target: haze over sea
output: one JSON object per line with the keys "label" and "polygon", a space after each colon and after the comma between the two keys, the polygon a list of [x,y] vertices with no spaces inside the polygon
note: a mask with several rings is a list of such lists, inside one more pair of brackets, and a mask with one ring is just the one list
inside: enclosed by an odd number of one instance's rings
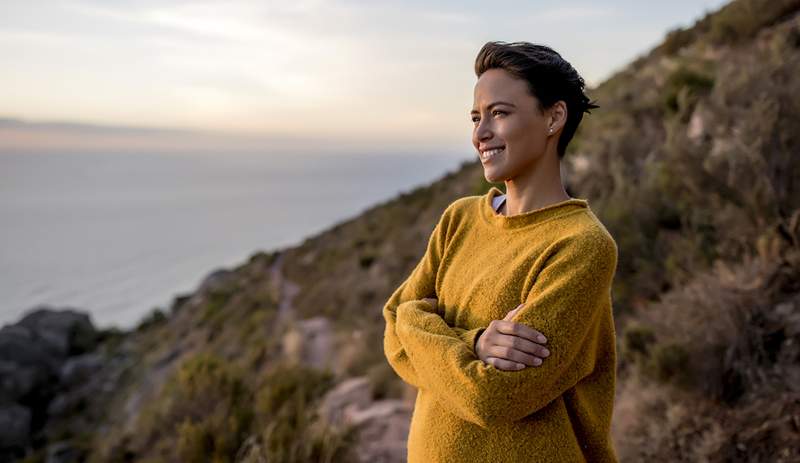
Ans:
{"label": "haze over sea", "polygon": [[96,326],[130,328],[156,307],[167,309],[176,295],[192,291],[212,270],[241,264],[252,254],[301,243],[305,238],[352,217],[375,204],[433,180],[458,167],[470,155],[424,154],[308,154],[303,156],[274,154],[111,154],[37,153],[0,155],[0,302],[0,324],[12,323],[36,305],[68,306],[89,312]]}

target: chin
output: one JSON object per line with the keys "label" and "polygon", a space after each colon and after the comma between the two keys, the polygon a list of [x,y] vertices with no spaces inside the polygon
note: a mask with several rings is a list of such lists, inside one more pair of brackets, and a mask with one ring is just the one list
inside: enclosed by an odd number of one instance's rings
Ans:
{"label": "chin", "polygon": [[491,169],[484,169],[484,176],[486,181],[490,183],[503,183],[505,180],[503,176],[499,173],[495,172]]}

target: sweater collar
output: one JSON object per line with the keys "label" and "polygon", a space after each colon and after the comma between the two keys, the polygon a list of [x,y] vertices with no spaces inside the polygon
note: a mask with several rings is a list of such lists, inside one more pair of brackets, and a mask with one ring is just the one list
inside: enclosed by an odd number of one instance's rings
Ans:
{"label": "sweater collar", "polygon": [[513,229],[535,225],[556,217],[582,209],[589,209],[588,201],[584,199],[572,198],[540,208],[511,216],[506,216],[498,213],[492,208],[494,197],[503,195],[503,192],[493,185],[485,195],[481,197],[480,206],[480,214],[486,222],[495,227],[507,229]]}

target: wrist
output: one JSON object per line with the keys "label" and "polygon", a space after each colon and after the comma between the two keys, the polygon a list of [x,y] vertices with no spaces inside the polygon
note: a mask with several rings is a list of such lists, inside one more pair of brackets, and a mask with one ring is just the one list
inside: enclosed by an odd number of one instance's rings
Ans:
{"label": "wrist", "polygon": [[478,351],[478,347],[481,336],[485,331],[485,328],[481,328],[475,337],[474,346],[473,344],[473,349],[477,356]]}

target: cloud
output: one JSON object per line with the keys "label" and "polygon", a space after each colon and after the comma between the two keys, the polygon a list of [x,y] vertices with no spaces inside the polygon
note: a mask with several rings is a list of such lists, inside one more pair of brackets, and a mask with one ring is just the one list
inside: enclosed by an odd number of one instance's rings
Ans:
{"label": "cloud", "polygon": [[[589,83],[595,83],[642,51],[642,43],[654,42],[665,28],[657,22],[675,23],[661,13],[642,19],[641,11],[662,8],[633,2],[613,4],[510,2],[501,7],[484,3],[400,1],[321,0],[284,2],[140,0],[134,1],[74,0],[53,3],[48,9],[29,2],[15,2],[0,6],[0,56],[4,71],[0,76],[0,96],[6,113],[25,120],[72,120],[133,127],[143,124],[203,131],[247,134],[280,133],[296,137],[308,135],[337,139],[367,140],[382,137],[419,142],[467,137],[471,127],[467,115],[474,83],[472,64],[477,51],[487,40],[524,40],[551,45],[573,64]],[[690,10],[680,0],[668,8]],[[582,26],[577,33],[570,27],[579,22]]]}

